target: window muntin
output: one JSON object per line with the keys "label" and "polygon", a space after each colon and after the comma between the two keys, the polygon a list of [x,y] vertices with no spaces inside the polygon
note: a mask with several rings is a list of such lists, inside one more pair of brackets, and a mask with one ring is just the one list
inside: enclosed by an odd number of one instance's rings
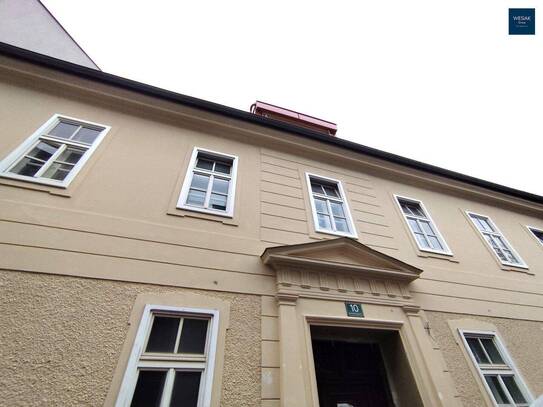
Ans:
{"label": "window muntin", "polygon": [[460,330],[461,337],[468,352],[480,375],[484,382],[485,386],[492,397],[496,406],[528,406],[532,398],[526,386],[522,380],[505,349],[496,335],[491,332],[470,332]]}
{"label": "window muntin", "polygon": [[55,115],[0,163],[0,174],[5,177],[50,185],[65,187],[69,184],[103,138],[110,127],[58,115]]}
{"label": "window muntin", "polygon": [[144,407],[153,406],[162,407],[182,405],[189,407],[200,407],[208,404],[211,396],[211,387],[218,327],[218,311],[212,311],[147,305],[145,309],[118,398],[116,407]]}
{"label": "window muntin", "polygon": [[539,242],[542,246],[543,244],[543,230],[532,227],[529,226],[528,228],[533,235]]}
{"label": "window muntin", "polygon": [[420,250],[424,251],[435,252],[443,254],[452,254],[445,241],[428,213],[424,207],[421,201],[405,197],[395,196],[396,200],[414,238]]}
{"label": "window muntin", "polygon": [[524,262],[511,246],[489,217],[469,212],[467,212],[470,218],[475,226],[481,234],[486,242],[498,258],[502,264],[525,268],[527,268],[527,266]]}
{"label": "window muntin", "polygon": [[356,237],[356,232],[341,183],[339,181],[306,173],[309,189],[309,193],[313,214],[315,229],[320,232],[328,233],[346,236]]}
{"label": "window muntin", "polygon": [[177,206],[180,208],[229,216],[233,215],[233,209],[235,189],[235,183],[237,168],[237,157],[214,152],[198,148],[195,148],[183,186],[180,198]]}

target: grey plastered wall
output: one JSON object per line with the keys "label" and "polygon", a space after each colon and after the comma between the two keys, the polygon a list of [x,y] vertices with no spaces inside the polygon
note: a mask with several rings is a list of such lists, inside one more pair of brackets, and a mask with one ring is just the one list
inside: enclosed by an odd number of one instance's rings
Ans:
{"label": "grey plastered wall", "polygon": [[460,349],[461,343],[457,343],[448,322],[453,320],[466,319],[490,323],[495,325],[509,353],[526,383],[535,397],[543,393],[543,354],[541,348],[543,341],[543,323],[539,322],[480,316],[426,311],[425,313],[429,321],[432,335],[440,347],[445,360],[454,380],[458,392],[465,407],[476,407],[485,405],[479,386],[469,366],[469,362]]}
{"label": "grey plastered wall", "polygon": [[217,297],[230,303],[230,324],[226,337],[221,406],[228,407],[252,407],[260,405],[260,363],[261,359],[260,334],[260,296],[255,296],[117,282],[1,270],[0,275],[0,306],[5,312],[0,313],[0,406],[103,406],[128,329],[127,323],[136,296],[141,293],[193,292]]}

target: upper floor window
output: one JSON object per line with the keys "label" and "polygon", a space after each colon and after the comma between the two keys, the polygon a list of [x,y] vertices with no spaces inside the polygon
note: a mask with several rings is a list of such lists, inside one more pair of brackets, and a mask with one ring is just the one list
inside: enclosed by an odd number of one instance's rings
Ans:
{"label": "upper floor window", "polygon": [[420,250],[448,254],[452,254],[447,245],[430,216],[428,212],[424,207],[421,201],[403,197],[396,196],[397,201],[408,225]]}
{"label": "upper floor window", "polygon": [[0,175],[4,177],[62,187],[67,187],[101,141],[110,127],[59,115],[55,115],[26,140],[0,163]]}
{"label": "upper floor window", "polygon": [[532,227],[528,227],[528,228],[530,231],[539,242],[543,245],[543,230]]}
{"label": "upper floor window", "polygon": [[470,332],[461,330],[460,332],[465,346],[482,379],[487,390],[498,406],[528,406],[532,398],[526,386],[518,373],[504,347],[497,336],[492,332]]}
{"label": "upper floor window", "polygon": [[515,266],[524,268],[528,267],[511,246],[489,217],[468,212],[469,217],[482,235],[489,246],[494,252],[502,264]]}
{"label": "upper floor window", "polygon": [[346,236],[355,237],[357,236],[342,186],[339,181],[310,174],[306,174],[308,183],[310,190],[309,192],[315,226],[316,231]]}
{"label": "upper floor window", "polygon": [[176,406],[197,407],[209,404],[218,325],[218,311],[209,311],[169,307],[147,306],[139,328],[117,402],[116,407],[159,407]]}
{"label": "upper floor window", "polygon": [[210,151],[199,148],[195,148],[193,152],[177,206],[181,208],[233,217],[235,189],[237,168],[237,157],[220,153]]}

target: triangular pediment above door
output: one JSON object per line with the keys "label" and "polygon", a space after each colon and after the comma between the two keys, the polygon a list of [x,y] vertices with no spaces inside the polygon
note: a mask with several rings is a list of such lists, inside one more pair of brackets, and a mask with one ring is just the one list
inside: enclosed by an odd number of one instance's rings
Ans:
{"label": "triangular pediment above door", "polygon": [[276,270],[293,269],[340,274],[345,273],[361,277],[370,278],[401,280],[407,283],[418,278],[422,270],[392,257],[377,251],[355,240],[348,238],[338,238],[309,243],[275,247],[266,249],[261,257],[263,262]]}

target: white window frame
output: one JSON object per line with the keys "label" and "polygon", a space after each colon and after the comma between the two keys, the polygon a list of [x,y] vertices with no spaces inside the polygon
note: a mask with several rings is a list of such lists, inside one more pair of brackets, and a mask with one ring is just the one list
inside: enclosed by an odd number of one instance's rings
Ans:
{"label": "white window frame", "polygon": [[[528,266],[506,238],[499,228],[496,225],[489,216],[469,211],[465,211],[468,217],[488,248],[492,252],[495,257],[502,265],[515,267],[519,268],[528,269]],[[485,218],[487,222],[491,225],[494,230],[494,235],[499,235],[503,240],[507,246],[508,250],[519,260],[519,263],[514,263],[507,261],[503,261],[498,255],[488,241],[486,240],[484,235],[475,222],[475,219],[471,216]]]}
{"label": "white window frame", "polygon": [[[151,326],[153,319],[153,313],[168,313],[177,314],[181,317],[186,316],[205,317],[210,319],[206,346],[207,352],[207,356],[201,379],[198,403],[198,407],[211,407],[211,402],[212,388],[217,346],[219,323],[219,310],[167,306],[147,304],[144,309],[127,365],[115,406],[116,407],[130,407],[138,376],[138,367],[142,362],[142,358],[147,340],[151,330]],[[165,383],[163,392],[170,390],[166,388],[167,383]]]}
{"label": "white window frame", "polygon": [[[237,174],[238,158],[237,156],[214,151],[198,147],[194,147],[177,204],[177,208],[182,209],[232,218],[234,213]],[[218,159],[224,159],[232,161],[230,180],[226,207],[225,211],[199,207],[186,204],[190,187],[195,169],[196,162],[198,155],[201,152],[215,157]],[[211,189],[210,186],[206,199],[206,203],[208,202]],[[211,178],[210,182],[212,187],[213,180]]]}
{"label": "white window frame", "polygon": [[[421,251],[445,255],[452,256],[453,254],[435,222],[426,208],[423,202],[417,199],[411,198],[405,196],[394,194],[395,201],[403,217],[407,227],[409,229],[410,233],[418,248]],[[443,247],[443,250],[438,250],[429,248],[425,248],[420,245],[415,235],[415,233],[410,227],[408,219],[410,217],[417,221],[418,220],[424,220],[428,221],[435,232],[436,236]],[[425,215],[425,219],[417,216],[405,214],[401,206],[400,201],[410,202],[419,205]],[[422,227],[421,230],[427,239],[426,233]]]}
{"label": "white window frame", "polygon": [[543,229],[527,225],[529,226],[526,226],[532,235],[538,243],[542,246],[543,246],[543,241],[540,240],[536,234],[536,232],[541,233],[543,233]]}
{"label": "white window frame", "polygon": [[[0,176],[6,178],[63,188],[67,188],[72,181],[99,145],[109,131],[111,127],[103,124],[95,123],[90,121],[71,117],[56,113],[49,119],[30,136],[14,150],[0,162]],[[61,121],[72,123],[78,125],[87,125],[99,127],[103,129],[91,145],[69,141],[69,143],[83,148],[86,150],[79,161],[62,181],[23,175],[7,172],[15,165],[43,139],[66,145],[62,138],[58,138],[46,136],[46,133]],[[64,149],[61,147],[49,161],[58,156]],[[43,173],[46,169],[45,165],[38,173]]]}
{"label": "white window frame", "polygon": [[[506,348],[497,332],[493,331],[486,331],[458,329],[463,345],[478,373],[481,381],[495,407],[508,406],[517,406],[517,404],[497,404],[492,392],[485,378],[485,374],[501,375],[514,375],[515,381],[528,404],[520,404],[523,406],[528,406],[534,401],[533,397],[524,380],[520,374]],[[506,365],[490,365],[486,368],[478,363],[466,339],[466,335],[469,337],[476,337],[492,339],[497,349]],[[509,391],[500,378],[499,380],[509,400],[512,401]],[[486,350],[483,347],[483,350],[486,354]]]}
{"label": "white window frame", "polygon": [[[354,238],[358,238],[357,230],[353,221],[346,195],[342,185],[341,181],[327,177],[307,172],[305,172],[307,185],[315,231],[323,233]],[[348,226],[352,233],[347,233],[339,231],[325,229],[321,228],[318,222],[318,218],[313,193],[311,186],[311,179],[320,180],[330,183],[336,184],[338,189],[345,213]],[[333,217],[330,206],[328,208],[331,218],[334,218]],[[335,225],[332,219],[331,219],[332,227]]]}

